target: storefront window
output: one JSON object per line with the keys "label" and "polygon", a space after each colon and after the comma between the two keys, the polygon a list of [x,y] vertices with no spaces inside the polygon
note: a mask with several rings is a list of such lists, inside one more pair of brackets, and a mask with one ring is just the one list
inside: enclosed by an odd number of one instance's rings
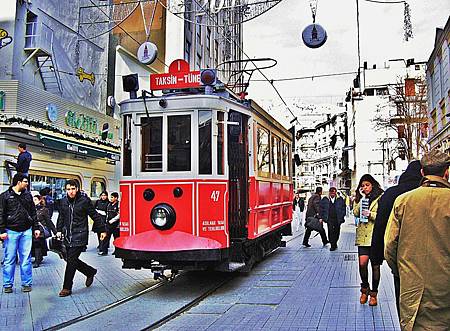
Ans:
{"label": "storefront window", "polygon": [[199,136],[199,174],[212,174],[212,159],[211,134],[212,112],[210,111],[199,111],[198,114]]}
{"label": "storefront window", "polygon": [[50,189],[50,194],[55,201],[55,205],[56,211],[58,208],[58,200],[62,199],[66,195],[65,188],[65,184],[68,179],[73,179],[77,181],[80,186],[80,180],[77,176],[61,176],[60,177],[54,176],[34,174],[30,174],[29,178],[31,182],[30,190],[34,193],[39,193],[42,189],[46,188]]}
{"label": "storefront window", "polygon": [[190,115],[179,115],[177,116],[168,116],[168,171],[191,171],[191,119]]}
{"label": "storefront window", "polygon": [[99,178],[93,178],[91,182],[91,197],[94,198],[99,198],[101,193],[102,192],[106,190],[106,184],[104,180]]}

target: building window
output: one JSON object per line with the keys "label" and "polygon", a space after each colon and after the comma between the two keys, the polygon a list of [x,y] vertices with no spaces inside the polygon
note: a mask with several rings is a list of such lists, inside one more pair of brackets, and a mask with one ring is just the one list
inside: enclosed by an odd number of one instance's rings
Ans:
{"label": "building window", "polygon": [[[58,175],[54,174],[48,175],[40,173],[35,173],[31,172],[29,176],[31,183],[30,191],[35,191],[39,193],[42,189],[46,188],[50,189],[50,194],[55,201],[62,199],[66,195],[65,186],[67,179],[73,179],[77,181],[80,186],[81,181],[78,176],[62,174],[63,175]],[[59,205],[55,203],[55,208]],[[81,185],[79,189],[82,189]],[[36,192],[32,192],[33,195]]]}
{"label": "building window", "polygon": [[179,115],[177,116],[168,116],[168,171],[191,171],[191,115]]}
{"label": "building window", "polygon": [[436,109],[434,109],[431,113],[432,129],[433,134],[436,134],[437,132],[437,124],[438,124],[437,120],[437,116]]}
{"label": "building window", "polygon": [[91,189],[90,196],[93,198],[99,198],[101,193],[101,192],[106,191],[106,184],[104,180],[100,178],[93,178],[91,182]]}
{"label": "building window", "polygon": [[212,137],[212,133],[211,129],[212,123],[212,111],[209,110],[205,111],[198,111],[199,148],[199,156],[198,154],[199,162],[199,174],[212,174],[212,143],[211,145]]}
{"label": "building window", "polygon": [[191,57],[191,48],[192,46],[190,41],[186,40],[185,47],[185,60],[189,63],[190,63]]}

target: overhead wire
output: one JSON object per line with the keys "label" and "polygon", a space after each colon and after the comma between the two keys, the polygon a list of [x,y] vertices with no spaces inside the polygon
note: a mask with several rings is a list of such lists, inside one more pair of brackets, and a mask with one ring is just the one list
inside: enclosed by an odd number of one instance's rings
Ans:
{"label": "overhead wire", "polygon": [[[243,50],[241,46],[233,40],[226,36],[225,33],[220,33],[219,30],[215,30],[218,32],[229,42],[235,45],[242,53],[253,65],[256,69],[272,87],[282,102],[293,117],[296,122],[300,125],[300,123],[297,118],[288,105],[274,84],[274,80],[270,80],[254,62],[247,53]],[[158,0],[159,3],[173,15],[184,21],[189,21],[184,18],[178,16],[171,12],[167,7],[167,6],[162,3]],[[205,10],[208,16],[214,21],[215,19]],[[204,7],[194,0],[200,7],[200,8],[204,9]],[[225,30],[224,26],[216,26],[224,30]],[[192,22],[190,23],[197,24],[196,22]]]}

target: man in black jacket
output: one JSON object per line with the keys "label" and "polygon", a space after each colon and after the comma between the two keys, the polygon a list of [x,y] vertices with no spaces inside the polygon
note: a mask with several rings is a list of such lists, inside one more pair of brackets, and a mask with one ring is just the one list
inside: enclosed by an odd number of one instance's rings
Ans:
{"label": "man in black jacket", "polygon": [[22,289],[23,292],[30,292],[32,284],[32,273],[31,254],[33,229],[34,227],[34,235],[38,238],[40,234],[36,215],[36,211],[31,194],[26,190],[28,185],[28,178],[22,174],[17,174],[13,177],[12,186],[0,195],[0,240],[4,240],[3,288],[5,293],[12,293],[13,291],[16,260],[16,256],[19,255]]}
{"label": "man in black jacket", "polygon": [[[372,240],[369,259],[370,258],[372,265],[382,265],[384,258],[384,237],[389,217],[395,201],[397,197],[406,192],[410,191],[419,187],[422,178],[420,161],[416,160],[410,163],[404,173],[400,176],[398,185],[388,188],[379,200],[378,205],[378,209],[372,236]],[[397,311],[399,307],[400,281],[399,277],[394,275],[394,283],[396,299]]]}
{"label": "man in black jacket", "polygon": [[331,246],[330,251],[333,251],[337,249],[337,244],[340,234],[340,228],[341,224],[345,222],[346,206],[344,201],[342,197],[337,197],[337,190],[334,186],[329,189],[329,197],[325,197],[321,199],[320,206],[320,216],[325,223],[327,223],[328,231],[328,235]]}
{"label": "man in black jacket", "polygon": [[[306,219],[309,217],[314,217],[319,218],[321,223],[324,221],[320,217],[320,204],[322,191],[322,187],[317,187],[315,193],[309,198],[307,208],[306,215]],[[305,225],[306,229],[303,241],[303,246],[308,247],[312,247],[309,243],[309,239],[311,234],[313,230],[309,228]],[[325,231],[322,226],[321,232],[319,231],[322,241],[324,247],[328,242]]]}
{"label": "man in black jacket", "polygon": [[76,270],[82,273],[87,277],[85,283],[86,287],[90,287],[98,270],[88,265],[79,259],[80,254],[85,251],[88,243],[89,230],[88,229],[88,215],[94,220],[94,226],[98,227],[103,226],[105,231],[101,233],[101,241],[106,237],[106,227],[100,215],[95,210],[89,197],[80,193],[78,183],[74,180],[68,180],[65,185],[67,196],[62,199],[60,205],[57,223],[57,237],[61,238],[64,232],[64,239],[67,251],[67,263],[64,278],[63,288],[59,294],[61,298],[72,294],[73,280]]}

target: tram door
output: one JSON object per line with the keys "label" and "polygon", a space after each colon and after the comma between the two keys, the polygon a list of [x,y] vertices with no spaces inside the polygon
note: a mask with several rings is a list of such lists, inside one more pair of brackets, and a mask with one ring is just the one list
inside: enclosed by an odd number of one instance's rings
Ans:
{"label": "tram door", "polygon": [[229,177],[229,202],[228,206],[229,218],[229,228],[231,240],[236,239],[247,238],[248,206],[248,129],[247,127],[248,117],[240,113],[231,111],[228,116],[228,121],[235,123],[228,125],[228,155]]}

